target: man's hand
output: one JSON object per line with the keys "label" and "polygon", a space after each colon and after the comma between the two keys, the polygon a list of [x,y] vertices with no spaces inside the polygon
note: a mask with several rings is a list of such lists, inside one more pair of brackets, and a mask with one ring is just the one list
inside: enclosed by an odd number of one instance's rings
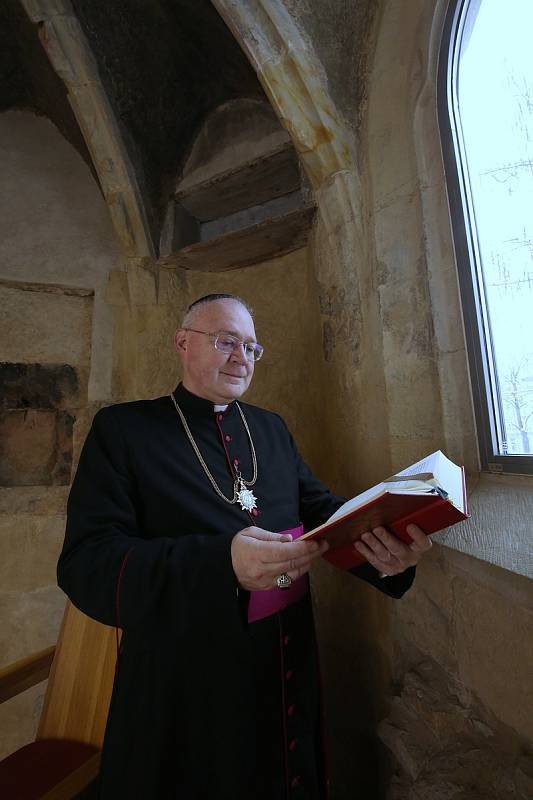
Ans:
{"label": "man's hand", "polygon": [[401,573],[411,566],[416,565],[425,552],[431,548],[432,544],[431,539],[417,526],[412,524],[407,527],[407,532],[413,541],[408,545],[398,539],[384,527],[378,527],[363,534],[360,540],[353,545],[379,572],[389,576]]}
{"label": "man's hand", "polygon": [[313,560],[324,553],[328,546],[326,542],[318,543],[314,541],[292,541],[292,535],[270,532],[257,527],[249,527],[236,534],[231,543],[231,553],[234,572],[241,587],[250,591],[271,589],[276,587],[276,577],[285,572],[294,580],[307,572]]}

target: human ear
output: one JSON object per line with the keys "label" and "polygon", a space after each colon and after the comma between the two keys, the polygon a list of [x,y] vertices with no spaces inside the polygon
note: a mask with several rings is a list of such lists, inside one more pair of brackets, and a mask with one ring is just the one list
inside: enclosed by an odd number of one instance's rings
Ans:
{"label": "human ear", "polygon": [[184,329],[178,328],[175,333],[174,337],[174,341],[175,349],[181,357],[186,351],[187,347],[187,341],[186,332]]}

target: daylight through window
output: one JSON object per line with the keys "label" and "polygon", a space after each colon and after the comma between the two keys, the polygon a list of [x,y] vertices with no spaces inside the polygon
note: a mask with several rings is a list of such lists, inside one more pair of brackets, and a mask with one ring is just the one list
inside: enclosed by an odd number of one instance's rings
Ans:
{"label": "daylight through window", "polygon": [[[506,469],[505,456],[521,457],[512,471],[531,471],[533,459],[522,458],[533,453],[533,60],[531,42],[533,26],[533,0],[471,0],[459,4],[451,31],[447,93],[448,111],[455,154],[463,225],[459,227],[468,240],[462,249],[464,263],[459,266],[470,270],[471,314],[464,317],[469,325],[477,325],[473,378],[478,384],[478,424],[484,427],[482,448],[486,468]],[[461,261],[461,247],[457,247],[458,228],[455,224],[456,250]]]}

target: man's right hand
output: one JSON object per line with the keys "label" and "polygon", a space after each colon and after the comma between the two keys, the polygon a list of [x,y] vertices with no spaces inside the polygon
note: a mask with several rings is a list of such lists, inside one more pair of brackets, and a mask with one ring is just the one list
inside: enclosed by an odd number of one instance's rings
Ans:
{"label": "man's right hand", "polygon": [[231,553],[234,572],[241,587],[250,591],[266,590],[276,588],[276,577],[285,572],[294,580],[307,572],[313,560],[322,555],[328,548],[327,542],[293,540],[290,535],[271,532],[257,527],[249,527],[236,534],[231,543]]}

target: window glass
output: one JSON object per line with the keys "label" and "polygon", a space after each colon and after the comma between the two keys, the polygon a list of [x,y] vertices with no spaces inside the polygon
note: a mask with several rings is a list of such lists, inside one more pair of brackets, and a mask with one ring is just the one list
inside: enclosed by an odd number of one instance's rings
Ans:
{"label": "window glass", "polygon": [[456,141],[460,156],[471,237],[471,251],[485,351],[485,378],[488,388],[494,454],[504,455],[533,454],[533,38],[533,0],[473,0],[464,6],[463,24],[460,28],[455,77],[455,107]]}

